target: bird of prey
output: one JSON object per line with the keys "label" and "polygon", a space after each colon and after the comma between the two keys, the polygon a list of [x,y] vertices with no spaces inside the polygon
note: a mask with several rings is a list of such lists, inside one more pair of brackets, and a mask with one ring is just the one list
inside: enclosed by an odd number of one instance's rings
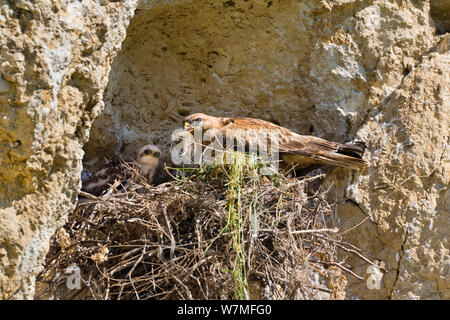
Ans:
{"label": "bird of prey", "polygon": [[[329,165],[359,170],[368,166],[368,163],[362,159],[363,149],[357,145],[332,142],[316,137],[308,135],[301,135],[288,129],[263,120],[250,118],[227,118],[215,117],[200,113],[196,113],[188,116],[184,119],[184,130],[192,130],[201,127],[203,131],[208,129],[220,134],[221,137],[226,137],[227,133],[231,135],[233,131],[248,132],[254,132],[258,130],[269,132],[267,136],[262,137],[256,136],[257,139],[266,139],[268,145],[274,144],[277,145],[280,160],[284,166],[299,169],[305,168],[316,165]],[[244,144],[248,145],[250,140],[256,138],[252,133],[239,136],[233,140],[239,143],[238,139],[243,140]],[[278,141],[271,141],[270,133],[274,134]]]}
{"label": "bird of prey", "polygon": [[126,162],[120,159],[113,161],[105,166],[89,177],[82,181],[82,191],[86,192],[93,195],[98,196],[102,195],[105,191],[109,189],[113,183],[118,182],[121,184],[126,183],[133,178],[133,171],[138,172],[140,176],[146,179],[148,183],[152,183],[153,178],[157,167],[158,166],[161,152],[157,146],[149,144],[139,148],[136,161]]}

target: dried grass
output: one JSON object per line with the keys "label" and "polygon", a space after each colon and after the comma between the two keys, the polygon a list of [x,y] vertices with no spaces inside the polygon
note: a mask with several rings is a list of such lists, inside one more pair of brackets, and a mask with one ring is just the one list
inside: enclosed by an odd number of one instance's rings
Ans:
{"label": "dried grass", "polygon": [[[342,273],[347,271],[343,262],[337,261],[336,246],[347,248],[335,235],[333,207],[325,201],[326,191],[319,186],[322,175],[299,179],[274,176],[271,180],[258,175],[258,166],[242,166],[237,176],[232,174],[236,166],[226,167],[205,166],[194,170],[189,178],[178,179],[156,186],[151,186],[142,181],[133,182],[126,192],[113,190],[103,197],[89,196],[88,200],[80,201],[65,227],[53,240],[44,270],[37,280],[46,284],[35,298],[74,299],[297,299],[342,298],[345,283]],[[75,265],[80,268],[83,288],[77,291],[66,289],[67,268]]]}

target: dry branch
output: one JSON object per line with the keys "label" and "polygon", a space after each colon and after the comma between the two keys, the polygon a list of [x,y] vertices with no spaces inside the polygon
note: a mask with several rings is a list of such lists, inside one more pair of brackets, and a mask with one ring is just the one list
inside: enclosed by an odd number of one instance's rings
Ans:
{"label": "dry branch", "polygon": [[[232,299],[235,287],[232,271],[235,261],[233,254],[232,233],[226,230],[227,221],[225,177],[217,173],[203,178],[178,179],[155,187],[141,182],[132,184],[125,192],[115,191],[105,197],[95,197],[88,194],[81,194],[89,201],[80,201],[65,227],[72,243],[63,250],[55,237],[43,271],[38,279],[49,284],[45,294],[56,299],[68,298],[64,277],[60,276],[69,265],[79,266],[86,294],[83,298],[98,299]],[[250,293],[252,298],[289,299],[316,299],[320,293],[335,296],[336,287],[327,288],[314,282],[317,273],[328,283],[345,271],[361,279],[337,260],[335,247],[339,247],[371,264],[370,260],[334,236],[337,230],[326,225],[322,218],[331,217],[330,205],[326,202],[325,191],[309,189],[309,183],[323,177],[319,175],[300,180],[283,177],[280,184],[276,186],[269,180],[261,182],[255,199],[255,184],[243,185],[241,204],[243,213],[258,210],[257,214],[244,215],[241,233],[245,244],[247,278],[260,285]],[[110,251],[105,262],[96,262],[91,258],[104,246]]]}

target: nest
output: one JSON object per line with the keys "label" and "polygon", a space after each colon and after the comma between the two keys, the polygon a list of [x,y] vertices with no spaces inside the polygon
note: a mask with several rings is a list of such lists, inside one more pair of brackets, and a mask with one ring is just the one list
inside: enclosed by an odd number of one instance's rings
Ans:
{"label": "nest", "polygon": [[[300,299],[343,298],[344,294],[346,267],[336,259],[336,246],[345,247],[335,235],[333,206],[325,201],[326,192],[320,185],[323,174],[302,179],[277,176],[271,178],[242,174],[238,187],[232,185],[229,171],[204,168],[187,178],[177,179],[154,187],[136,179],[126,190],[111,190],[103,197],[90,196],[79,203],[66,224],[53,239],[44,269],[38,277],[39,287],[35,298],[69,299]],[[73,268],[78,268],[81,286],[72,291],[66,288]]]}

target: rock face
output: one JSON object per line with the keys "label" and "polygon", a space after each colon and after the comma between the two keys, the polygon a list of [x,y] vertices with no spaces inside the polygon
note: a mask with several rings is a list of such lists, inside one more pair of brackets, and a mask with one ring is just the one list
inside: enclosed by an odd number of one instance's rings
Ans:
{"label": "rock face", "polygon": [[136,1],[130,0],[120,2],[99,0],[76,1],[28,1],[24,0],[4,1],[0,2],[0,158],[0,298],[32,298],[34,291],[34,279],[47,252],[50,238],[65,222],[68,214],[74,207],[80,187],[80,173],[82,169],[83,145],[88,139],[90,126],[103,107],[102,97],[113,57],[120,47],[126,33],[126,28],[136,5]]}
{"label": "rock face", "polygon": [[[344,195],[358,204],[357,215],[370,216],[370,233],[354,231],[348,236],[355,242],[363,245],[373,258],[381,261],[388,271],[384,277],[384,288],[365,293],[360,283],[351,285],[353,291],[360,293],[358,297],[371,298],[418,299],[450,299],[450,294],[448,233],[450,229],[449,210],[450,204],[449,191],[450,169],[449,165],[450,91],[448,85],[450,78],[450,38],[448,34],[439,44],[421,57],[410,73],[406,74],[400,85],[374,110],[369,114],[369,118],[358,132],[360,138],[368,143],[367,156],[372,165],[368,172],[355,179],[355,184],[348,186]],[[357,222],[355,218],[341,211],[347,220],[345,224]],[[343,191],[345,186],[341,183]]]}
{"label": "rock face", "polygon": [[371,110],[402,81],[403,75],[427,49],[431,48],[435,42],[428,4],[414,5],[408,2],[403,5],[393,4],[389,1],[379,1],[376,5],[369,1],[334,1],[332,6],[323,1],[202,1],[176,1],[170,5],[152,6],[153,1],[146,1],[136,13],[127,32],[123,48],[113,64],[105,100],[105,111],[92,128],[92,139],[85,149],[87,159],[95,160],[99,153],[108,157],[121,152],[127,153],[138,144],[153,143],[169,145],[172,130],[179,127],[184,116],[192,112],[199,111],[221,115],[252,116],[279,123],[301,133],[311,133],[325,138],[345,141],[353,138]]}
{"label": "rock face", "polygon": [[[112,156],[131,156],[138,145],[152,143],[168,148],[172,130],[180,127],[183,117],[192,112],[205,112],[220,116],[250,116],[272,121],[298,132],[343,142],[357,138],[367,144],[366,158],[372,165],[366,172],[358,173],[337,169],[330,174],[326,183],[333,184],[341,230],[351,229],[344,236],[385,268],[380,289],[369,289],[365,282],[348,277],[347,294],[348,298],[449,298],[448,224],[449,200],[448,183],[449,73],[448,1],[392,1],[384,0],[292,1],[288,0],[180,1],[140,1],[117,57],[111,62],[124,37],[125,28],[136,4],[132,1],[92,1],[32,4],[25,1],[1,2],[1,23],[0,138],[2,152],[0,156],[0,270],[1,292],[7,296],[18,289],[17,297],[29,297],[33,289],[33,278],[46,252],[49,238],[62,223],[74,204],[79,188],[83,144],[91,137],[85,146],[84,169],[94,169]],[[350,258],[347,262],[355,272],[368,278],[367,265]]]}

